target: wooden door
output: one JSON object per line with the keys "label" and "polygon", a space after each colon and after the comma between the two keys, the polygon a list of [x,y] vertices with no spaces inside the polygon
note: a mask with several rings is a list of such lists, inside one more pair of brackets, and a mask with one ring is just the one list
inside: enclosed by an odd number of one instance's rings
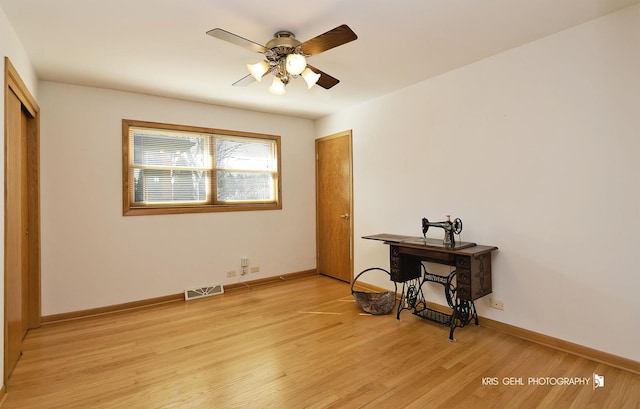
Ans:
{"label": "wooden door", "polygon": [[6,100],[7,104],[6,169],[6,195],[5,200],[6,212],[5,219],[6,225],[5,229],[6,251],[5,256],[6,288],[5,292],[6,296],[7,354],[5,367],[8,376],[13,369],[21,353],[22,340],[28,328],[28,260],[27,231],[28,227],[27,182],[27,156],[26,119],[20,100],[13,92],[9,92]]}
{"label": "wooden door", "polygon": [[317,217],[317,269],[319,273],[347,282],[351,282],[353,275],[352,245],[353,239],[352,188],[352,139],[351,130],[326,137],[316,140],[316,195]]}
{"label": "wooden door", "polygon": [[40,261],[39,152],[39,108],[9,60],[5,58],[5,193],[4,268],[5,286],[4,368],[4,377],[5,385],[21,354],[22,341],[28,329],[40,326]]}

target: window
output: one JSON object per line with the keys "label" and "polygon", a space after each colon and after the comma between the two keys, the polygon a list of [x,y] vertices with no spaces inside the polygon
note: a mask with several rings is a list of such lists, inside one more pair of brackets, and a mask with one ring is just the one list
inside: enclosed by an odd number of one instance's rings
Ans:
{"label": "window", "polygon": [[123,120],[123,215],[136,215],[224,211],[281,209],[280,176],[280,136],[127,120]]}

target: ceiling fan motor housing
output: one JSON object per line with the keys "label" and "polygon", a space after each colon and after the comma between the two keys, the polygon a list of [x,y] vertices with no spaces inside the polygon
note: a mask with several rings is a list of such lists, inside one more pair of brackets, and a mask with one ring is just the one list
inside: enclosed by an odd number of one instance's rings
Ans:
{"label": "ceiling fan motor housing", "polygon": [[266,43],[266,48],[272,49],[278,47],[283,47],[294,48],[300,46],[301,42],[295,39],[295,35],[289,31],[279,31],[274,34],[274,38]]}

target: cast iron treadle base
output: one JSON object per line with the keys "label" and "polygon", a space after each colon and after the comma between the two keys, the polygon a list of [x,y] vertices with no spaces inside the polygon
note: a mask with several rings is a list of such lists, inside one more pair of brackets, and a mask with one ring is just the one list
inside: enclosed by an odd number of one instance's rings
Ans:
{"label": "cast iron treadle base", "polygon": [[451,325],[451,315],[446,314],[439,311],[428,308],[418,311],[414,311],[413,314],[445,325]]}
{"label": "cast iron treadle base", "polygon": [[[452,283],[456,275],[456,270],[452,271],[448,276],[444,276],[428,273],[425,268],[424,264],[420,264],[421,268],[421,273],[420,277],[410,279],[403,282],[401,297],[396,316],[396,320],[400,322],[400,314],[404,309],[413,310],[413,314],[422,318],[446,325],[450,327],[449,342],[455,342],[454,334],[455,328],[460,328],[465,326],[473,319],[477,327],[478,323],[478,318],[474,302],[459,298],[457,292],[457,287]],[[443,286],[447,303],[452,310],[450,315],[427,307],[427,305],[424,295],[423,288],[424,282],[431,282],[439,284]]]}

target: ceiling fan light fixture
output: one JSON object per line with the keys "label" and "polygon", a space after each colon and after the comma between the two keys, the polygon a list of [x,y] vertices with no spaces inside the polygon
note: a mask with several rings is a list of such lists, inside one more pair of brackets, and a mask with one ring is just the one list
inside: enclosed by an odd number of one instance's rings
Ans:
{"label": "ceiling fan light fixture", "polygon": [[320,78],[320,74],[314,73],[311,69],[307,67],[302,73],[303,78],[307,84],[309,90],[313,85],[315,85]]}
{"label": "ceiling fan light fixture", "polygon": [[269,66],[267,62],[263,60],[255,64],[247,64],[247,68],[253,78],[260,82],[264,74],[269,70]]}
{"label": "ceiling fan light fixture", "polygon": [[306,59],[303,54],[292,53],[287,55],[286,60],[286,69],[289,74],[294,75],[299,75],[305,70],[306,66]]}
{"label": "ceiling fan light fixture", "polygon": [[269,89],[269,90],[272,94],[279,95],[284,95],[286,92],[285,88],[285,84],[281,81],[281,79],[275,76],[274,77],[273,81]]}

